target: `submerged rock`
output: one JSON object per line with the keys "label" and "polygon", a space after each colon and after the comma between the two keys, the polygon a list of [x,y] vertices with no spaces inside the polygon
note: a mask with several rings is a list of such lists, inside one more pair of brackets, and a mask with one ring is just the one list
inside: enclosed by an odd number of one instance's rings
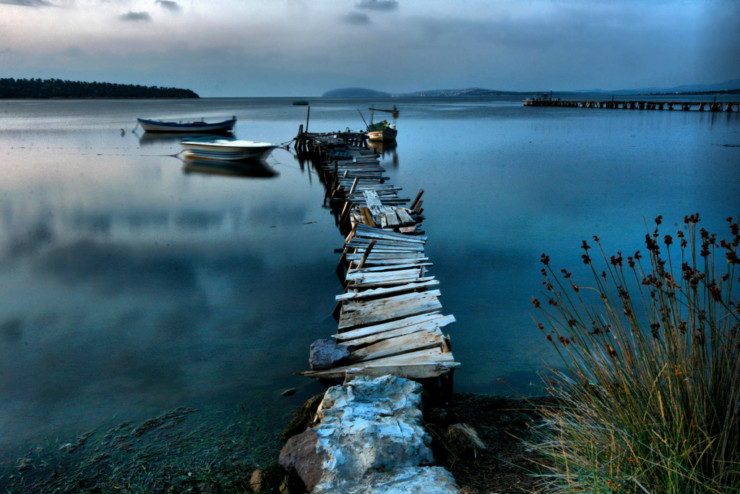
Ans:
{"label": "submerged rock", "polygon": [[337,344],[334,340],[326,339],[320,339],[313,342],[310,347],[310,357],[309,362],[312,370],[330,369],[336,363],[338,363],[350,356],[350,352],[347,347]]}

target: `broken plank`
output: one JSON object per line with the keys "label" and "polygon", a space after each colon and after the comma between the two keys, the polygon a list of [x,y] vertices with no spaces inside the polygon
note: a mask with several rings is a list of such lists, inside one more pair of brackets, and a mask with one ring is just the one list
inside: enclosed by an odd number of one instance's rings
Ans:
{"label": "broken plank", "polygon": [[390,374],[401,378],[414,379],[421,379],[434,378],[448,373],[459,367],[461,363],[455,362],[449,363],[406,364],[394,365],[368,365],[361,368],[354,369],[350,369],[345,372],[346,376],[346,380],[350,380],[357,376],[362,375],[370,377],[378,377]]}
{"label": "broken plank", "polygon": [[300,374],[311,377],[320,378],[336,378],[343,377],[345,372],[351,369],[361,369],[373,366],[387,366],[410,365],[435,364],[455,364],[454,358],[451,353],[444,353],[438,348],[432,348],[406,354],[382,358],[370,361],[360,362],[331,369],[301,372]]}
{"label": "broken plank", "polygon": [[434,275],[425,277],[413,278],[414,277],[383,280],[374,281],[368,280],[347,283],[347,287],[354,289],[362,289],[386,287],[390,287],[415,282],[419,283],[431,281],[435,279]]}
{"label": "broken plank", "polygon": [[[385,253],[371,254],[369,259],[376,260],[404,260],[408,261],[410,259],[425,259],[423,252],[413,251],[407,252],[397,252]],[[362,252],[356,252],[347,255],[347,259],[353,261],[358,260],[362,257]],[[363,253],[366,249],[362,249]]]}
{"label": "broken plank", "polygon": [[437,297],[441,295],[438,289],[418,293],[414,292],[406,294],[393,296],[377,300],[363,301],[351,301],[343,303],[338,326],[338,330],[353,328],[358,326],[371,324],[398,318],[440,310],[442,306]]}
{"label": "broken plank", "polygon": [[367,289],[361,291],[353,290],[337,296],[335,298],[336,301],[356,300],[359,299],[400,293],[422,289],[426,289],[427,287],[439,285],[439,280],[431,280],[424,282],[415,282],[389,287]]}
{"label": "broken plank", "polygon": [[426,241],[426,236],[412,236],[388,231],[373,227],[370,227],[366,225],[358,225],[357,231],[359,236],[370,238],[377,238],[398,239],[410,242],[417,242],[422,243]]}
{"label": "broken plank", "polygon": [[373,267],[378,266],[391,267],[395,265],[400,265],[408,263],[418,262],[419,265],[423,265],[427,264],[428,258],[424,257],[413,259],[381,259],[371,258],[367,260],[364,267]]}
{"label": "broken plank", "polygon": [[445,327],[455,321],[454,315],[444,315],[438,313],[424,316],[432,316],[424,319],[420,316],[415,316],[405,319],[416,319],[417,322],[394,328],[389,326],[388,323],[358,329],[338,334],[333,336],[341,344],[352,347],[369,344],[382,340],[413,333],[417,331],[428,330]]}
{"label": "broken plank", "polygon": [[410,216],[409,211],[404,208],[397,208],[395,211],[401,224],[404,225],[414,224],[415,223],[414,219]]}
{"label": "broken plank", "polygon": [[379,341],[370,345],[360,348],[351,352],[349,358],[352,361],[362,362],[390,356],[406,354],[414,351],[437,347],[443,348],[443,333],[438,329],[415,332],[394,338]]}
{"label": "broken plank", "polygon": [[365,198],[367,204],[369,208],[378,207],[382,207],[382,203],[381,203],[377,193],[371,190],[363,190],[363,194]]}
{"label": "broken plank", "polygon": [[410,269],[401,269],[393,271],[372,271],[368,272],[365,268],[348,273],[345,278],[345,281],[359,282],[370,281],[388,281],[400,278],[406,279],[411,278],[417,278],[421,276],[421,268],[417,267],[414,267]]}
{"label": "broken plank", "polygon": [[402,264],[398,265],[388,266],[366,267],[359,269],[354,268],[349,270],[348,273],[354,274],[357,273],[380,272],[387,271],[395,271],[409,268],[420,267],[426,267],[434,265],[430,262],[428,263],[411,263],[407,265]]}

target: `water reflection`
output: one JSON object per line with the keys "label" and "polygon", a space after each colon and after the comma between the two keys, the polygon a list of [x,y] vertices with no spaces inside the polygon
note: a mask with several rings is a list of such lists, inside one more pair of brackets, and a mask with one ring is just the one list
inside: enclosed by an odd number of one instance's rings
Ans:
{"label": "water reflection", "polygon": [[186,159],[183,168],[183,173],[187,174],[194,173],[210,175],[215,175],[246,178],[272,178],[276,177],[280,174],[269,166],[265,161],[259,160],[228,161],[218,160]]}
{"label": "water reflection", "polygon": [[368,141],[368,147],[375,150],[380,156],[382,160],[387,156],[391,158],[392,167],[396,169],[399,165],[399,158],[397,152],[397,141]]}
{"label": "water reflection", "polygon": [[135,132],[132,132],[138,137],[140,146],[146,146],[164,144],[177,144],[184,140],[209,138],[207,137],[220,138],[226,137],[231,138],[235,138],[234,134],[231,132],[202,134],[204,133],[167,133],[163,132],[159,133],[145,132],[140,136]]}
{"label": "water reflection", "polygon": [[[306,368],[310,342],[336,332],[333,297],[341,288],[333,274],[342,240],[322,203],[325,192],[309,162],[295,161],[285,150],[275,150],[268,165],[175,159],[183,134],[119,137],[119,130],[153,105],[162,113],[192,114],[194,104],[217,116],[238,107],[250,115],[248,133],[278,143],[291,137],[307,115],[283,100],[206,100],[194,102],[53,101],[36,104],[0,101],[0,142],[3,183],[0,187],[0,353],[0,469],[10,446],[27,449],[42,432],[66,440],[76,435],[57,432],[59,427],[74,427],[77,434],[110,419],[138,420],[180,404],[220,410],[242,401],[279,432],[298,403],[316,393],[317,384],[291,374]],[[452,331],[456,357],[463,363],[455,387],[461,391],[508,392],[496,377],[522,392],[550,357],[549,346],[531,321],[531,297],[540,293],[540,253],[547,252],[559,267],[578,268],[581,240],[598,233],[610,250],[641,250],[645,218],[701,213],[709,231],[738,211],[737,151],[739,114],[661,112],[524,111],[519,101],[504,105],[488,102],[449,103],[426,100],[407,104],[411,116],[403,128],[404,168],[399,167],[397,147],[390,143],[373,143],[393,184],[404,188],[406,198],[423,189],[431,271],[442,283],[444,310],[459,319]],[[355,101],[312,103],[311,128],[316,131],[336,129],[357,118]],[[450,133],[444,141],[428,139],[443,125]],[[291,386],[300,390],[292,399],[280,397],[278,391]]]}

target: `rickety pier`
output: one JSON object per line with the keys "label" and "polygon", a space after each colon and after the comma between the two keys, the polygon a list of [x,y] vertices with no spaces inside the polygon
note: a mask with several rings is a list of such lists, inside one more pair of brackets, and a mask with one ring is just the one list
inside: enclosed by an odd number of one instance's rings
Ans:
{"label": "rickety pier", "polygon": [[374,151],[367,149],[364,133],[306,134],[301,127],[294,146],[300,155],[311,159],[326,189],[325,203],[331,206],[341,233],[345,237],[337,270],[344,287],[344,292],[336,296],[338,329],[333,338],[348,356],[328,367],[301,372],[306,376],[323,379],[344,378],[360,375],[372,376],[391,375],[418,380],[441,378],[444,385],[451,386],[453,370],[461,365],[454,360],[448,336],[442,330],[455,321],[454,315],[443,315],[438,280],[427,271],[432,265],[424,250],[427,239],[421,227],[423,219],[422,190],[412,200],[398,195],[402,189],[389,183]]}
{"label": "rickety pier", "polygon": [[677,101],[633,100],[571,100],[553,99],[545,97],[524,100],[523,105],[530,107],[554,107],[577,108],[604,109],[655,110],[664,110],[671,111],[675,110],[690,111],[729,112],[740,111],[740,102],[725,102]]}

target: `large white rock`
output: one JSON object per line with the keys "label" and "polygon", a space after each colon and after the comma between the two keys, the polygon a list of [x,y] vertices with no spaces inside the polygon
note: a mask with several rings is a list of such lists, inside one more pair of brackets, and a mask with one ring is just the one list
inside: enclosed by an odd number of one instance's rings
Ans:
{"label": "large white rock", "polygon": [[421,407],[422,385],[413,381],[388,375],[376,378],[360,376],[345,385],[332,387],[326,393],[316,415],[318,424],[313,428],[318,438],[315,452],[323,458],[323,475],[312,491],[316,493],[387,493],[422,492],[429,494],[458,492],[454,480],[446,470],[438,467],[421,467],[433,464],[434,460],[430,445],[431,439],[423,427]]}

